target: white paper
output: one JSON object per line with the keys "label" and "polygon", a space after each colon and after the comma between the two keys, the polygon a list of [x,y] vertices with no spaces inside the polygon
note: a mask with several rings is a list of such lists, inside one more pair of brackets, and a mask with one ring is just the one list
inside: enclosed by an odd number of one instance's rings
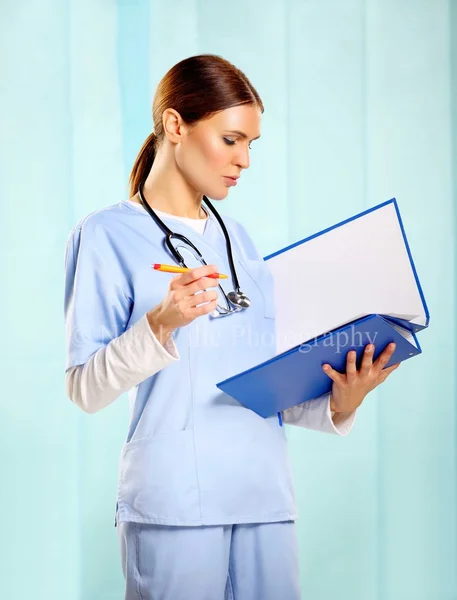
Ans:
{"label": "white paper", "polygon": [[277,353],[282,352],[368,314],[376,313],[399,317],[420,325],[426,325],[426,316],[394,205],[392,201],[384,206],[319,235],[267,260],[268,265],[274,277],[277,332]]}

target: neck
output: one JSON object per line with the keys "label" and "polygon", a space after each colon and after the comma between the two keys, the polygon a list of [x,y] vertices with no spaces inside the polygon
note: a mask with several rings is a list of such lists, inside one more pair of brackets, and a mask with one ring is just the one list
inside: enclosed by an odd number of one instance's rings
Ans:
{"label": "neck", "polygon": [[[203,194],[194,190],[185,179],[178,167],[170,151],[168,157],[166,148],[162,147],[157,154],[150,172],[143,187],[143,195],[145,200],[151,208],[175,216],[196,219],[206,219],[206,213],[201,207]],[[137,194],[131,199],[140,202],[138,193]]]}

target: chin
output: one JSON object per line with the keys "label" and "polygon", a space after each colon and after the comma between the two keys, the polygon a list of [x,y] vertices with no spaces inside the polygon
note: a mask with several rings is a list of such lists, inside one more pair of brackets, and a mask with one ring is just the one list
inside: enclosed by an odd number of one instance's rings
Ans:
{"label": "chin", "polygon": [[221,200],[225,199],[228,195],[229,189],[227,186],[225,189],[217,189],[209,190],[206,192],[204,192],[204,195],[208,197],[211,200]]}

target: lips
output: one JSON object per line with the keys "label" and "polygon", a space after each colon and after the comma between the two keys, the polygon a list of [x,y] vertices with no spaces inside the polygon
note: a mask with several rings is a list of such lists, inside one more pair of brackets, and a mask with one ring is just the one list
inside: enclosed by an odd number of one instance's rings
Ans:
{"label": "lips", "polygon": [[226,185],[232,186],[236,186],[237,184],[237,180],[238,178],[233,177],[223,176],[223,178],[225,181]]}

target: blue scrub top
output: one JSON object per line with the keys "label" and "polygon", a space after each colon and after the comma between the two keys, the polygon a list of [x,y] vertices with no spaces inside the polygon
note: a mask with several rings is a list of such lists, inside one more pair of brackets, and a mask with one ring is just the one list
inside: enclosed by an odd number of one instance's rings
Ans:
{"label": "blue scrub top", "polygon": [[[277,416],[264,419],[218,389],[216,383],[275,355],[275,313],[272,275],[244,228],[232,218],[223,217],[230,237],[240,286],[252,301],[251,308],[222,318],[201,317],[174,332],[173,337],[181,358],[144,381],[129,391],[130,423],[119,461],[118,500],[117,520],[156,524],[185,526],[271,522],[296,519],[296,511],[285,429],[279,425]],[[86,362],[94,353],[133,325],[164,298],[172,275],[155,271],[150,267],[154,263],[174,263],[164,245],[164,234],[147,213],[126,200],[92,213],[80,221],[71,231],[66,248],[65,310],[68,349],[66,368]],[[203,235],[174,218],[163,218],[169,228],[188,237],[199,249],[207,263],[217,265],[220,272],[230,273],[224,236],[218,222],[210,213]],[[234,288],[231,277],[220,281],[226,292]]]}

